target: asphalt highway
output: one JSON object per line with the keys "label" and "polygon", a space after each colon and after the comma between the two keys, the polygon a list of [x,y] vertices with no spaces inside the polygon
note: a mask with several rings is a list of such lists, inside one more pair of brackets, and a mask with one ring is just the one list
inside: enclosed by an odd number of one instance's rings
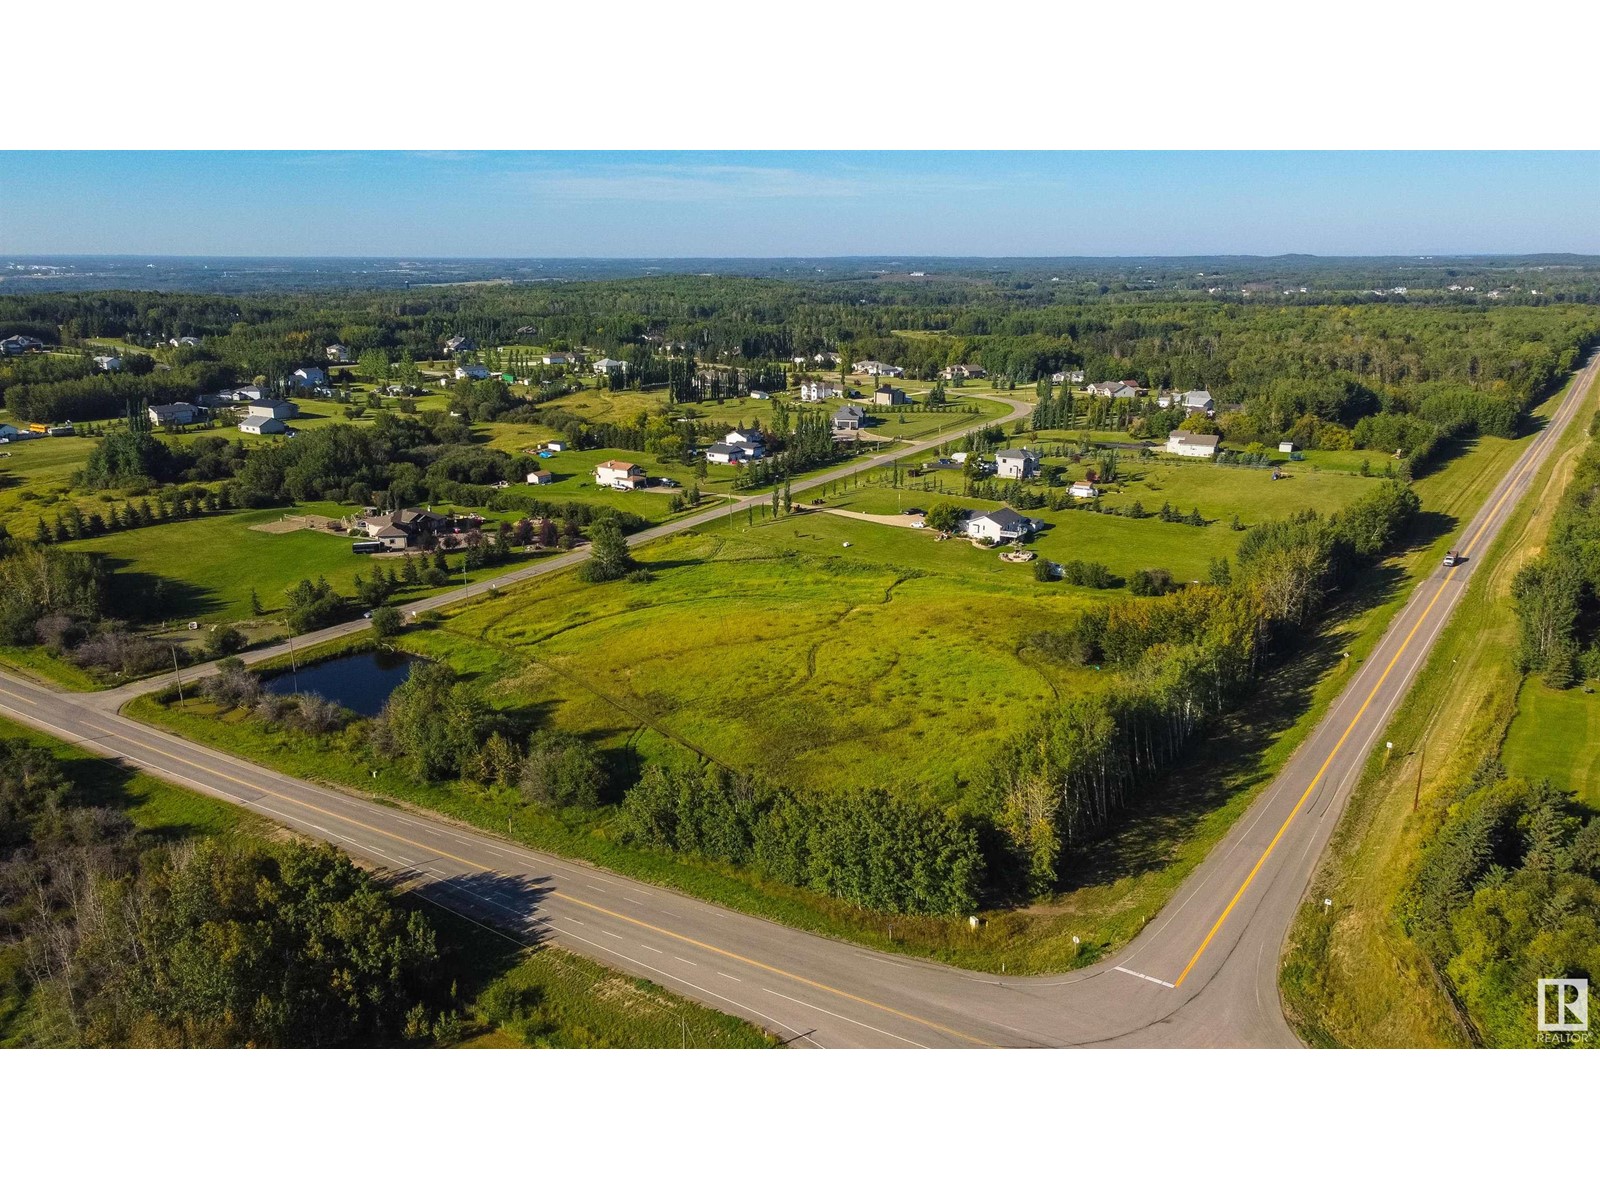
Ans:
{"label": "asphalt highway", "polygon": [[[1424,578],[1312,734],[1157,918],[1122,953],[1080,971],[1053,977],[994,976],[862,949],[523,847],[443,818],[305,782],[132,721],[115,712],[116,694],[65,694],[12,675],[0,675],[0,712],[128,765],[244,806],[410,880],[430,899],[532,944],[548,939],[758,1024],[796,1045],[826,1047],[1173,1046],[1287,1047],[1297,1044],[1278,1006],[1277,965],[1284,936],[1301,903],[1321,904],[1304,889],[1364,763],[1461,597],[1477,558],[1493,539],[1596,379],[1596,360],[1590,360],[1558,408],[1458,537],[1467,561]],[[566,557],[526,569],[529,576],[570,563]],[[657,538],[701,522],[701,517],[651,532]]]}

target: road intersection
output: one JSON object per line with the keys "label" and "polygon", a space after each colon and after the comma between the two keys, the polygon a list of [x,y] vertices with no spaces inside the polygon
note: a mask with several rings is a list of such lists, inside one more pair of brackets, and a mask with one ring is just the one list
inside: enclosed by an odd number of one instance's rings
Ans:
{"label": "road intersection", "polygon": [[[1493,541],[1593,384],[1600,359],[1590,359],[1556,410],[1460,534],[1463,565],[1437,568],[1421,580],[1378,644],[1285,767],[1144,931],[1116,955],[1077,972],[1047,978],[994,975],[863,949],[528,848],[437,816],[306,782],[128,719],[116,711],[131,694],[168,684],[166,679],[105,693],[69,694],[11,675],[0,675],[0,712],[106,757],[251,809],[415,883],[419,894],[531,944],[549,939],[763,1026],[795,1044],[827,1047],[1144,1046],[1296,1046],[1281,1010],[1276,986],[1279,952],[1322,850],[1374,745],[1458,603],[1482,551]],[[499,587],[572,564],[577,552],[501,577]],[[698,515],[636,536],[636,542],[668,536],[722,515]],[[433,609],[467,598],[460,590],[412,607]],[[316,638],[337,637],[362,627],[354,623]],[[915,444],[894,450],[895,458],[926,448]],[[863,469],[857,461],[834,477]]]}

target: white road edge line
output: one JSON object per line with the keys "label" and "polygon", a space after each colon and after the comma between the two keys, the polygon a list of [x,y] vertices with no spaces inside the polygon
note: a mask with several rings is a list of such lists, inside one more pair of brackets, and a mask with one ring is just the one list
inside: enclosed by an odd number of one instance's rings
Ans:
{"label": "white road edge line", "polygon": [[1115,966],[1113,970],[1150,982],[1169,989],[1175,989],[1175,984],[1130,969],[1122,966]]}

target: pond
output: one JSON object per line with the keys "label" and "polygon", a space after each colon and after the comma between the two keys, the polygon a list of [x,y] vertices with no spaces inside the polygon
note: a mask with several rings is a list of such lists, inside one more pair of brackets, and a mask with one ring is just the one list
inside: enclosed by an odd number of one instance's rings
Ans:
{"label": "pond", "polygon": [[392,692],[407,679],[418,657],[400,652],[378,650],[365,653],[335,658],[276,675],[265,681],[265,690],[277,694],[316,693],[366,717],[377,716]]}

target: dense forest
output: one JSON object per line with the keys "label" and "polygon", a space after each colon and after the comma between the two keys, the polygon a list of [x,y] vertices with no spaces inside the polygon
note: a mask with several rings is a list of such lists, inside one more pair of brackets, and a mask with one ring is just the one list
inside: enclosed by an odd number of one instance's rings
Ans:
{"label": "dense forest", "polygon": [[0,739],[0,945],[20,948],[23,969],[0,980],[11,1001],[27,1000],[31,1012],[26,1040],[32,1044],[95,1047],[299,1047],[428,1044],[449,1039],[460,1021],[431,927],[419,913],[403,909],[338,850],[295,843],[263,843],[243,836],[172,841],[139,831],[123,813],[69,777],[49,751],[23,741]]}

